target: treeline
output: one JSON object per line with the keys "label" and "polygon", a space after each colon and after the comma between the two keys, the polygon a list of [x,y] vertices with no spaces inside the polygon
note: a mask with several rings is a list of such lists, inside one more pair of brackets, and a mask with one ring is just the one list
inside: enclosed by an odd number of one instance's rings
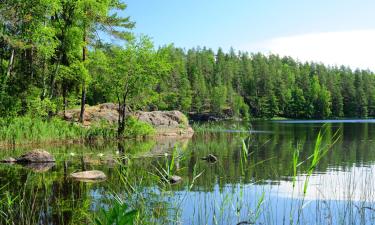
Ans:
{"label": "treeline", "polygon": [[[352,70],[347,67],[330,67],[320,64],[299,62],[289,57],[281,57],[274,55],[251,54],[232,50],[224,52],[220,49],[216,52],[206,48],[197,48],[186,50],[170,45],[155,49],[149,39],[145,37],[136,38],[128,31],[134,27],[134,23],[127,17],[121,17],[117,12],[124,10],[127,6],[118,0],[93,1],[88,0],[2,0],[0,11],[0,117],[10,117],[26,115],[45,117],[50,117],[68,108],[81,106],[81,120],[83,120],[86,103],[93,105],[105,102],[118,102],[121,117],[119,121],[119,133],[124,129],[127,108],[151,110],[167,110],[178,109],[185,112],[212,113],[220,116],[270,118],[278,116],[294,118],[375,117],[375,78],[372,72],[365,70]],[[103,42],[101,37],[120,39],[124,45],[120,46]]]}
{"label": "treeline", "polygon": [[220,49],[216,52],[206,48],[196,48],[185,51],[170,45],[157,50],[166,55],[172,71],[162,78],[155,90],[159,93],[155,106],[160,109],[178,109],[191,112],[208,112],[225,115],[244,117],[270,118],[278,116],[290,118],[327,118],[350,117],[375,117],[375,77],[373,72],[366,70],[357,70],[353,71],[347,67],[332,67],[314,63],[302,63],[289,57],[280,57],[276,55],[250,54],[246,52],[236,52],[232,49],[226,54]]}

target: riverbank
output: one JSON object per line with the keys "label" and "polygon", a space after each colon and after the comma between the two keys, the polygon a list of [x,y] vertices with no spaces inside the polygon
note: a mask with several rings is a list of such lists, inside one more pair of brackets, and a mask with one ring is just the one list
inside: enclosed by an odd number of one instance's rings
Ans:
{"label": "riverbank", "polygon": [[[105,140],[116,139],[119,137],[117,131],[117,123],[118,113],[116,108],[109,104],[94,106],[88,106],[85,115],[86,120],[82,123],[78,122],[79,111],[74,109],[66,111],[65,115],[62,113],[49,119],[45,119],[37,117],[28,116],[5,119],[0,119],[0,147],[9,147],[17,145],[31,145],[41,143],[78,142],[89,142],[97,140]],[[127,117],[125,133],[120,138],[136,138],[154,136],[192,136],[194,132],[190,126],[185,115],[178,111],[156,111],[152,112],[133,112]]]}

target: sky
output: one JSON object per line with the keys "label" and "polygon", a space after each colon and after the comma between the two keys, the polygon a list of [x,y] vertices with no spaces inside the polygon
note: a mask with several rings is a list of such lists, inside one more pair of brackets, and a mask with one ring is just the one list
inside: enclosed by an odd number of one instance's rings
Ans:
{"label": "sky", "polygon": [[227,51],[231,47],[241,51],[270,53],[291,56],[301,61],[307,61],[322,62],[328,65],[339,65],[343,64],[355,68],[375,70],[375,0],[369,0],[220,0],[126,0],[128,7],[124,14],[129,16],[137,23],[133,33],[149,35],[157,46],[173,43],[177,47],[181,47],[187,49],[199,46],[205,46],[216,50],[220,47]]}

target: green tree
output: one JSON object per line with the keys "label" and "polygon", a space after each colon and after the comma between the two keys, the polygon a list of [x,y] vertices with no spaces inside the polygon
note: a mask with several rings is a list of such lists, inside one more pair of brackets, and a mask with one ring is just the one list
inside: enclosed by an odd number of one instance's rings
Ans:
{"label": "green tree", "polygon": [[137,108],[147,105],[152,100],[151,96],[155,95],[154,88],[161,76],[161,74],[168,72],[169,66],[166,62],[166,60],[160,57],[153,49],[152,42],[146,37],[142,37],[136,41],[130,41],[125,48],[115,47],[112,48],[108,56],[111,67],[106,75],[106,85],[111,86],[117,99],[119,110],[118,129],[118,133],[121,137],[125,130],[125,123],[127,116],[126,112],[128,107]]}

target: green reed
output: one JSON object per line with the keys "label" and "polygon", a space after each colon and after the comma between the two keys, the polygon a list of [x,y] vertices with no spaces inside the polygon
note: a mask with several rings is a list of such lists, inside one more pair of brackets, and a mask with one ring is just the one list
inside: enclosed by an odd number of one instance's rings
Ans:
{"label": "green reed", "polygon": [[[28,116],[19,117],[8,119],[0,119],[0,146],[31,144],[49,142],[59,142],[67,140],[91,141],[99,139],[112,139],[117,138],[117,124],[113,124],[103,121],[94,123],[87,127],[83,126],[79,123],[68,122],[56,117],[50,119],[36,118]],[[146,136],[154,134],[155,130],[149,125],[132,119],[127,120],[127,128],[125,133],[125,137],[131,137]]]}

